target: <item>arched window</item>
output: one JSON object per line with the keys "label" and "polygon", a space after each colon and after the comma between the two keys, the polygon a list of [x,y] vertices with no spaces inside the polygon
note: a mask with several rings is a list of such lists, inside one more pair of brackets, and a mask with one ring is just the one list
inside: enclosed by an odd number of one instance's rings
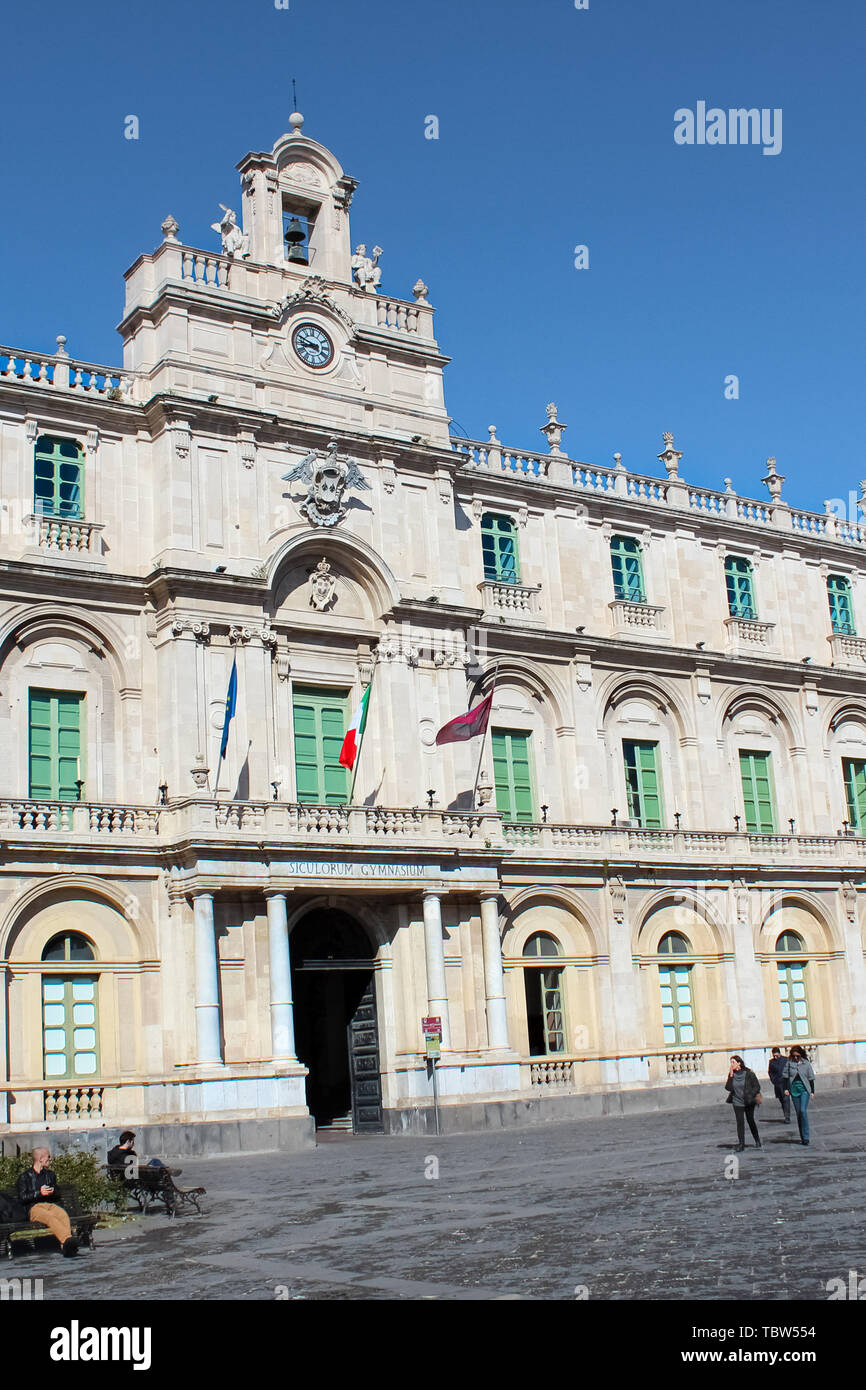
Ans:
{"label": "arched window", "polygon": [[636,603],[646,603],[646,597],[640,547],[639,543],[635,538],[620,536],[613,536],[610,543],[612,568],[615,599]]}
{"label": "arched window", "polygon": [[34,513],[70,519],[82,519],[84,515],[83,495],[84,485],[84,451],[76,440],[42,435],[36,441],[34,464]]}
{"label": "arched window", "polygon": [[787,1039],[802,1039],[810,1036],[811,1030],[809,1015],[806,976],[807,962],[791,958],[805,953],[805,943],[799,935],[792,931],[784,931],[778,937],[775,949],[777,956],[785,957],[777,962],[777,969],[783,1036]]}
{"label": "arched window", "polygon": [[565,1024],[562,999],[562,968],[550,966],[551,960],[560,956],[561,952],[557,940],[545,933],[536,933],[527,940],[523,951],[525,992],[530,1056],[542,1056],[565,1052]]}
{"label": "arched window", "polygon": [[[666,1046],[692,1046],[697,1040],[697,1029],[692,982],[693,965],[684,963],[674,965],[666,962],[658,967],[664,1042]],[[659,956],[687,955],[692,953],[692,947],[687,938],[680,933],[668,932],[659,940],[658,951]]]}
{"label": "arched window", "polygon": [[[97,977],[77,972],[42,975],[44,1076],[48,1081],[95,1077],[98,1071],[99,1061],[97,1010]],[[96,960],[92,943],[80,933],[65,932],[51,938],[42,952],[42,963],[71,966]]]}
{"label": "arched window", "polygon": [[732,617],[753,620],[757,618],[757,614],[753,584],[753,572],[751,562],[744,557],[727,556],[724,564],[729,612]]}
{"label": "arched window", "polygon": [[481,522],[482,554],[485,580],[503,583],[520,583],[518,556],[516,525],[509,516],[487,512],[482,515]]}
{"label": "arched window", "polygon": [[838,575],[829,575],[827,579],[827,587],[832,633],[855,635],[856,631],[853,616],[853,606],[850,580],[846,576]]}

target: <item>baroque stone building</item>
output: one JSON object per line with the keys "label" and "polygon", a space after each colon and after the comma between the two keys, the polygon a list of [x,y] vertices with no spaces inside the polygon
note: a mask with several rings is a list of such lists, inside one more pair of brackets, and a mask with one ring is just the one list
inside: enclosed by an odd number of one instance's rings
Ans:
{"label": "baroque stone building", "polygon": [[[766,503],[690,486],[667,434],[655,477],[569,458],[552,404],[539,453],[451,437],[427,286],[402,299],[381,289],[380,249],[352,248],[348,213],[356,184],[293,114],[290,134],[240,162],[242,216],[223,208],[220,252],[186,246],[169,216],[160,245],[126,272],[122,370],[50,355],[0,347],[0,766],[0,1137],[9,1145],[45,1129],[82,1135],[132,1124],[165,1153],[310,1143],[315,1123],[396,1132],[432,1127],[433,1088],[420,1020],[443,1020],[437,1080],[443,1125],[457,1127],[669,1103],[718,1090],[733,1048],[762,1072],[770,1043],[804,1040],[834,1085],[860,1078],[866,1046],[866,984],[861,905],[866,839],[866,529],[843,515],[792,510],[771,459]],[[486,739],[437,747],[436,730],[488,694],[496,681]],[[369,684],[369,713],[354,783],[337,759],[348,721]],[[224,761],[219,757],[232,664],[238,693]]]}

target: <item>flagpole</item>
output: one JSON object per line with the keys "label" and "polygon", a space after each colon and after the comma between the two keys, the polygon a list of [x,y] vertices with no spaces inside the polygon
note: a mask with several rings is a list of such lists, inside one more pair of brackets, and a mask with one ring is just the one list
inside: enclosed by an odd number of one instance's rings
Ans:
{"label": "flagpole", "polygon": [[[482,761],[485,747],[487,729],[486,727],[481,736],[479,756],[478,761],[473,789],[472,800],[472,811],[476,809],[477,792],[480,775]],[[491,699],[491,705],[490,712],[492,715],[492,696],[495,691],[498,668],[498,659],[494,667],[493,680],[490,693]]]}
{"label": "flagpole", "polygon": [[379,663],[378,656],[374,663],[370,681],[368,686],[367,711],[353,769],[348,802],[348,806],[352,807],[355,787],[362,749],[366,734],[366,729],[369,716],[371,695],[376,671]]}

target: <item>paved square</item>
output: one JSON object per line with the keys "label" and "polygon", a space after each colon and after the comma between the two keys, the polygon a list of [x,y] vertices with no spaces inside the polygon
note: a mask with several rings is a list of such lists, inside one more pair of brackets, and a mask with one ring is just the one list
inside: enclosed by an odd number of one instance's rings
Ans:
{"label": "paved square", "polygon": [[723,1103],[674,1113],[584,1121],[446,1138],[349,1138],[324,1141],[315,1152],[184,1161],[182,1184],[207,1186],[206,1215],[169,1222],[159,1214],[102,1237],[96,1251],[69,1262],[51,1253],[17,1255],[5,1274],[43,1276],[45,1299],[446,1299],[574,1299],[581,1285],[590,1299],[827,1300],[826,1282],[856,1269],[866,1277],[864,1150],[866,1146],[866,1091],[820,1093],[810,1108],[814,1141],[809,1149],[798,1144],[796,1124],[784,1127],[776,1100],[766,1100],[759,1114],[765,1148],[739,1154],[739,1178],[724,1177],[736,1138],[731,1107]]}

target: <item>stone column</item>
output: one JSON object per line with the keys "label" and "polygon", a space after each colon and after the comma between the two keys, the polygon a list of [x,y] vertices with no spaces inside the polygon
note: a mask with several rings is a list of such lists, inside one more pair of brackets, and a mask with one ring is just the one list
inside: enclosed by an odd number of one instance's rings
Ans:
{"label": "stone column", "polygon": [[423,908],[425,939],[425,955],[427,979],[429,1015],[440,1017],[442,1022],[442,1049],[450,1048],[450,1029],[445,971],[443,934],[442,929],[440,893],[428,892],[423,895]]}
{"label": "stone column", "polygon": [[488,1046],[492,1049],[509,1048],[507,1018],[499,927],[498,894],[490,894],[481,897],[481,917],[488,1037]]}
{"label": "stone column", "polygon": [[217,953],[214,926],[213,893],[199,893],[194,898],[195,970],[195,1000],[197,1043],[197,1062],[202,1065],[218,1065],[222,1063],[220,1040],[220,1013]]}
{"label": "stone column", "polygon": [[296,1061],[294,1033],[289,941],[287,921],[287,899],[285,893],[268,893],[267,898],[267,909],[269,944],[270,986],[270,1006],[272,1041],[272,1057],[274,1061]]}

